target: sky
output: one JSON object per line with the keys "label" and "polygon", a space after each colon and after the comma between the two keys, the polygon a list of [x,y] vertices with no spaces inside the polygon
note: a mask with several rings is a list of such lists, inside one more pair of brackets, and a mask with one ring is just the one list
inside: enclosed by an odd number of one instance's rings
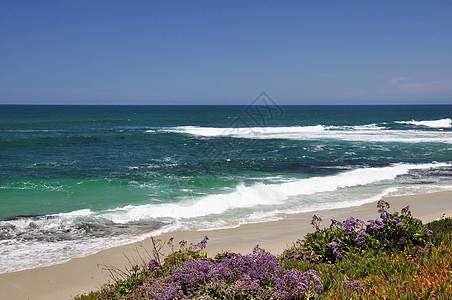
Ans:
{"label": "sky", "polygon": [[87,0],[41,1],[3,0],[0,4],[0,104],[140,104],[150,105],[173,104],[249,104],[263,91],[279,104],[452,104],[452,1],[209,1],[91,1]]}

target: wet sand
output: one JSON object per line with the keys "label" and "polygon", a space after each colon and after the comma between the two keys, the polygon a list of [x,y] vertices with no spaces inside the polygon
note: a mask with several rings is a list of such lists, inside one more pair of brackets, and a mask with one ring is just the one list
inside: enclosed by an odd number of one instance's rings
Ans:
{"label": "wet sand", "polygon": [[[4,274],[0,274],[0,299],[56,299],[71,299],[76,295],[95,290],[110,280],[110,274],[102,266],[113,266],[122,270],[127,270],[134,264],[140,264],[144,261],[148,261],[152,250],[152,244],[149,238],[140,243],[136,243],[105,250],[83,258],[75,258],[66,263],[51,266]],[[206,234],[209,238],[206,251],[212,256],[221,251],[230,251],[248,253],[258,244],[263,248],[275,254],[280,253],[298,239],[302,238],[307,233],[313,230],[310,221],[313,213],[292,215],[282,220],[264,223],[248,224],[235,228],[204,231],[179,231],[164,234],[156,238],[166,241],[173,236],[176,247],[181,239],[193,243],[198,243]],[[409,204],[413,215],[427,222],[437,219],[444,215],[452,217],[452,191],[418,195],[385,198],[391,205],[390,211],[398,211]],[[365,220],[378,217],[375,201],[361,206],[343,209],[319,211],[314,213],[323,219],[322,226],[329,226],[331,218],[343,220],[351,216]]]}

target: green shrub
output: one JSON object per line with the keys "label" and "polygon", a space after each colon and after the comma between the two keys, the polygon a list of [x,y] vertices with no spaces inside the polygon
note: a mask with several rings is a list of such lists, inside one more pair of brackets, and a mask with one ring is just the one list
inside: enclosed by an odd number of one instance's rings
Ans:
{"label": "green shrub", "polygon": [[[388,213],[389,204],[381,199],[378,204],[380,214],[380,219],[370,220],[366,222],[352,217],[342,222],[336,220],[332,220],[331,227],[320,230],[316,225],[317,230],[313,233],[308,234],[302,244],[302,246],[316,254],[322,262],[334,262],[352,253],[361,254],[368,251],[374,253],[382,249],[392,252],[405,249],[406,246],[415,245],[425,247],[431,240],[432,231],[423,225],[421,220],[412,217],[408,207],[404,208],[401,213]],[[313,219],[318,220],[315,216]]]}

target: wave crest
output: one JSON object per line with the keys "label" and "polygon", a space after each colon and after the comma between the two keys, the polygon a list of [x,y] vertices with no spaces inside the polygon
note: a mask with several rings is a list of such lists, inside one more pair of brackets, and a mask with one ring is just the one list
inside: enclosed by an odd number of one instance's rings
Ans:
{"label": "wave crest", "polygon": [[151,204],[136,206],[128,206],[103,212],[101,216],[115,223],[123,224],[153,218],[187,219],[222,214],[234,209],[283,204],[288,198],[334,191],[345,188],[368,185],[386,180],[393,180],[398,176],[406,174],[413,169],[421,169],[436,168],[450,165],[445,163],[417,164],[398,164],[386,167],[374,168],[361,168],[343,172],[336,175],[321,177],[314,177],[275,184],[256,183],[249,186],[240,183],[233,192],[222,194],[217,194],[188,199],[180,203],[160,204]]}
{"label": "wave crest", "polygon": [[395,121],[395,123],[402,124],[410,125],[427,127],[432,128],[452,128],[452,119],[448,118],[444,118],[446,119],[435,120],[431,120],[417,121],[413,120],[409,121]]}
{"label": "wave crest", "polygon": [[[325,139],[346,141],[383,142],[418,143],[432,142],[452,144],[452,132],[416,130],[393,130],[386,127],[382,124],[374,124],[351,126],[327,126],[323,125],[309,126],[275,127],[257,127],[225,128],[212,127],[184,126],[162,129],[162,132],[186,134],[196,137],[214,138],[221,137],[241,138],[250,139],[278,139],[301,140],[321,140]],[[421,121],[423,125],[428,124],[431,126],[452,127],[451,119],[444,119],[440,122],[432,121]],[[437,122],[435,123],[424,123],[426,122]],[[406,122],[404,121],[395,121],[398,122]]]}

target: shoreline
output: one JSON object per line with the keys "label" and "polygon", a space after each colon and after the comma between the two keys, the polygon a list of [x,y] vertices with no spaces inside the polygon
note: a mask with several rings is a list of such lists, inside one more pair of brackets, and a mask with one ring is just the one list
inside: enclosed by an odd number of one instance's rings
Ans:
{"label": "shoreline", "polygon": [[[129,268],[134,264],[141,264],[143,259],[148,260],[152,247],[151,239],[147,238],[142,242],[130,244],[108,249],[99,252],[82,258],[74,258],[65,263],[21,271],[0,274],[0,298],[11,299],[70,299],[79,294],[87,293],[98,288],[110,280],[108,271],[102,269],[102,266],[113,266],[122,270]],[[376,202],[359,206],[333,210],[325,210],[289,216],[282,220],[273,221],[262,223],[247,224],[234,228],[209,230],[205,231],[178,231],[166,233],[156,237],[164,241],[174,236],[174,244],[177,248],[179,240],[186,240],[190,243],[196,244],[207,235],[209,239],[206,249],[210,257],[221,251],[231,251],[243,253],[250,253],[257,244],[275,255],[279,254],[297,240],[303,238],[306,233],[313,231],[310,221],[314,213],[323,219],[321,226],[329,226],[331,218],[343,220],[351,216],[365,220],[378,217]],[[444,215],[452,216],[452,190],[432,193],[391,197],[383,197],[391,206],[390,211],[400,211],[403,207],[410,205],[413,216],[420,218],[424,223],[437,219]]]}

